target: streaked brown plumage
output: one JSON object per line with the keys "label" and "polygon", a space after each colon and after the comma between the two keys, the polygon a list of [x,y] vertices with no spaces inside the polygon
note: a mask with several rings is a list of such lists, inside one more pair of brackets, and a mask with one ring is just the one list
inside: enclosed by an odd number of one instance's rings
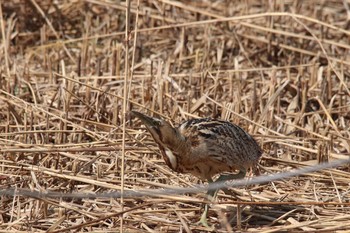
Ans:
{"label": "streaked brown plumage", "polygon": [[[262,153],[262,150],[252,136],[238,126],[227,121],[208,118],[192,119],[181,123],[178,127],[174,127],[168,122],[162,119],[147,116],[132,110],[132,114],[140,119],[147,128],[158,145],[165,161],[168,166],[173,170],[180,173],[189,173],[196,176],[202,180],[207,180],[212,183],[212,177],[223,172],[232,172],[239,169],[239,174],[222,175],[216,180],[219,181],[241,178],[245,176],[247,168],[256,165]],[[206,206],[205,211],[202,216],[201,221],[203,225],[207,225],[206,218],[208,207]],[[208,196],[215,196],[216,192],[210,191]]]}
{"label": "streaked brown plumage", "polygon": [[220,173],[238,170],[245,170],[257,163],[262,153],[261,149],[255,140],[246,132],[238,126],[226,121],[208,118],[192,119],[184,122],[177,127],[172,127],[166,120],[149,117],[139,112],[133,111],[132,113],[142,121],[145,125],[158,145],[165,161],[168,166],[173,170],[180,173],[189,173],[196,176],[201,179],[210,181],[213,176]]}

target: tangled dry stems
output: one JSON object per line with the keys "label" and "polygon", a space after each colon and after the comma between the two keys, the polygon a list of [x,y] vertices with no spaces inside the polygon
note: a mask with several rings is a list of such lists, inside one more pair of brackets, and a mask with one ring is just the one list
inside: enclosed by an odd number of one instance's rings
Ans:
{"label": "tangled dry stems", "polygon": [[[42,191],[48,190],[66,193],[99,193],[125,189],[135,190],[180,187],[189,187],[199,182],[193,177],[174,173],[166,167],[152,139],[126,112],[132,109],[160,115],[176,123],[188,118],[209,116],[222,118],[239,124],[255,136],[264,149],[260,170],[261,174],[275,173],[340,158],[349,158],[350,132],[349,21],[347,16],[350,12],[347,1],[269,1],[202,1],[189,4],[184,1],[150,1],[132,2],[129,10],[123,3],[103,1],[67,1],[15,0],[1,3],[2,22],[1,26],[0,87],[0,173],[1,189],[13,187]],[[276,182],[231,190],[234,195],[220,194],[210,213],[209,222],[215,226],[217,232],[234,231],[272,232],[287,231],[343,231],[350,229],[349,197],[349,165]],[[147,232],[158,231],[175,232],[208,230],[195,224],[199,217],[203,194],[116,199],[40,199],[23,196],[1,196],[0,229],[10,231],[42,231],[57,232],[66,230]],[[130,12],[130,24],[126,22],[126,12]]]}

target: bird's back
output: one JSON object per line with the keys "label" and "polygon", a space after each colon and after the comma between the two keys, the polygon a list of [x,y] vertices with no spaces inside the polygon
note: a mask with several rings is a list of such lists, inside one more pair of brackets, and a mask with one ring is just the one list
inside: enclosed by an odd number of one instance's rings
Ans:
{"label": "bird's back", "polygon": [[200,119],[193,119],[183,122],[178,128],[179,132],[186,137],[191,145],[191,151],[187,157],[190,161],[185,161],[184,164],[192,164],[197,163],[199,168],[202,172],[205,171],[211,176],[226,171],[244,168],[248,168],[257,163],[262,153],[261,149],[253,137],[241,128],[238,126],[227,121],[208,118],[202,118]]}

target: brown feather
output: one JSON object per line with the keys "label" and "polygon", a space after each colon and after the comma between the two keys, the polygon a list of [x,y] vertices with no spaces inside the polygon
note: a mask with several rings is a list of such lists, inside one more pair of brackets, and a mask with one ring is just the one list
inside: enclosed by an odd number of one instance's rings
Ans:
{"label": "brown feather", "polygon": [[177,127],[172,127],[170,123],[162,119],[149,117],[141,113],[133,111],[132,113],[140,119],[145,125],[160,148],[162,154],[167,165],[175,171],[181,173],[189,173],[198,177],[203,180],[210,180],[215,175],[224,172],[246,169],[252,166],[256,165],[263,152],[255,140],[255,139],[240,127],[227,121],[209,118],[193,119],[184,122]]}

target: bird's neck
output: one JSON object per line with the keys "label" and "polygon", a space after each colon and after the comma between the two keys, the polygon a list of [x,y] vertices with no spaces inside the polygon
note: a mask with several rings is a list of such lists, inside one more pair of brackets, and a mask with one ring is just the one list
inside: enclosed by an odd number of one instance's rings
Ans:
{"label": "bird's neck", "polygon": [[175,171],[180,172],[182,171],[178,169],[180,164],[181,165],[183,159],[182,159],[190,150],[183,135],[176,133],[178,134],[174,134],[161,143],[162,144],[160,147],[161,150],[165,161],[168,166]]}
{"label": "bird's neck", "polygon": [[181,153],[181,154],[185,152],[188,148],[186,141],[186,138],[176,130],[174,135],[173,135],[169,138],[166,141],[165,146],[171,150],[175,152],[177,152],[177,154]]}
{"label": "bird's neck", "polygon": [[174,149],[176,151],[179,153],[183,153],[187,150],[189,149],[184,136],[180,134],[178,134],[177,137],[176,144],[173,146],[175,146]]}

